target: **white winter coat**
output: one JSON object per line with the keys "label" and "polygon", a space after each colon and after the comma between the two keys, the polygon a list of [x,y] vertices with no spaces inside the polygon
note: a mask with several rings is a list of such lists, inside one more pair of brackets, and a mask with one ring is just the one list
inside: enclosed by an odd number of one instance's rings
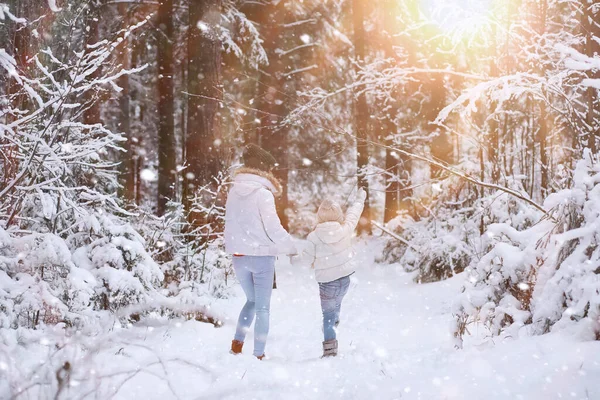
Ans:
{"label": "white winter coat", "polygon": [[229,192],[226,204],[225,223],[225,247],[227,253],[254,256],[275,256],[285,254],[297,254],[296,249],[289,234],[282,226],[276,211],[274,195],[279,195],[281,188],[276,179],[271,175],[257,170],[242,168],[235,175],[233,185]]}
{"label": "white winter coat", "polygon": [[356,266],[354,259],[355,254],[352,245],[352,238],[363,210],[364,202],[355,202],[347,211],[345,219],[343,224],[336,221],[320,223],[316,226],[315,230],[308,235],[309,246],[304,250],[303,257],[313,264],[315,271],[315,277],[317,281],[321,283],[330,282],[349,275],[355,272]]}

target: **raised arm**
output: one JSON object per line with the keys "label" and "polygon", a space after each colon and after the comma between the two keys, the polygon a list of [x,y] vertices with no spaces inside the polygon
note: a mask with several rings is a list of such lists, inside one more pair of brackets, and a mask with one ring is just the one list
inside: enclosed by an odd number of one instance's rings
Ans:
{"label": "raised arm", "polygon": [[358,191],[356,200],[348,209],[346,213],[344,224],[344,231],[351,233],[356,229],[364,208],[364,204],[366,197],[366,192],[361,187]]}
{"label": "raised arm", "polygon": [[258,199],[258,206],[264,228],[268,236],[274,243],[277,247],[277,251],[281,254],[296,254],[297,251],[290,234],[285,230],[281,224],[279,217],[277,213],[273,194],[267,190],[262,190]]}

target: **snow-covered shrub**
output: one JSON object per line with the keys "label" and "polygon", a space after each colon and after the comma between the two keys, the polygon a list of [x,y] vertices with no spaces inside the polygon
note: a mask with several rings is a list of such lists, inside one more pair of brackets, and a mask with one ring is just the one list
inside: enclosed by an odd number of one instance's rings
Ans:
{"label": "snow-covered shrub", "polygon": [[84,270],[77,268],[71,259],[71,252],[64,240],[56,235],[48,233],[42,234],[32,234],[21,237],[14,237],[0,227],[0,328],[23,326],[33,328],[40,324],[53,324],[64,322],[70,325],[89,307],[95,284],[94,277]]}
{"label": "snow-covered shrub", "polygon": [[[185,285],[197,286],[196,290],[214,297],[227,297],[229,293],[228,284],[232,275],[232,265],[230,257],[224,252],[223,231],[225,220],[225,200],[229,183],[228,177],[222,173],[215,177],[211,183],[199,188],[190,211],[194,215],[200,218],[201,223],[192,225],[186,225],[182,245],[179,250],[174,261],[175,267],[185,272],[180,281]],[[190,220],[189,215],[185,221]]]}
{"label": "snow-covered shrub", "polygon": [[582,335],[600,340],[600,170],[599,157],[586,151],[583,158],[577,165],[573,176],[574,188],[560,192],[550,197],[547,202],[549,206],[553,205],[562,209],[562,219],[557,222],[562,225],[561,230],[552,237],[551,245],[547,246],[547,254],[545,260],[538,273],[538,279],[533,296],[533,320],[535,333],[544,333],[552,329],[561,329],[573,324],[581,323]]}
{"label": "snow-covered shrub", "polygon": [[61,322],[71,325],[78,325],[91,316],[90,311],[107,310],[115,312],[130,304],[152,303],[162,296],[156,291],[162,284],[163,274],[159,267],[145,250],[143,238],[128,224],[113,216],[101,215],[97,218],[91,215],[80,231],[76,232],[64,239],[53,233],[33,233],[25,235],[14,235],[0,228],[0,276],[3,284],[0,293],[0,327],[35,327],[39,324],[54,324]]}
{"label": "snow-covered shrub", "polygon": [[[427,215],[417,220],[408,214],[401,215],[390,222],[387,227],[405,240],[401,241],[391,237],[384,249],[381,261],[388,262],[400,262],[407,271],[420,271],[415,279],[419,282],[430,282],[445,279],[463,271],[488,245],[481,237],[482,230],[491,224],[502,223],[520,229],[530,226],[539,218],[538,214],[529,211],[526,204],[499,190],[489,190],[485,192],[457,177],[451,176],[434,185],[433,190],[436,194],[429,204],[420,204]],[[509,185],[512,190],[523,191],[519,181],[512,180]],[[468,170],[468,166],[463,166],[463,170]]]}
{"label": "snow-covered shrub", "polygon": [[[472,321],[481,324],[493,335],[498,335],[503,332],[507,335],[515,336],[519,328],[530,322],[531,317],[529,309],[531,302],[531,291],[536,278],[536,273],[542,250],[538,245],[539,241],[550,227],[547,220],[521,232],[507,224],[492,224],[482,237],[484,248],[492,248],[480,260],[473,260],[473,267],[467,268],[467,280],[459,303],[454,311],[461,321],[463,331]],[[511,325],[513,330],[507,330]]]}
{"label": "snow-covered shrub", "polygon": [[164,253],[169,248],[169,260],[165,259],[165,271],[169,276],[169,282],[173,281],[177,282],[192,281],[204,284],[210,278],[212,268],[221,268],[224,264],[217,264],[218,257],[213,256],[224,252],[222,239],[225,211],[224,205],[229,183],[228,178],[224,173],[220,173],[213,181],[197,189],[195,196],[191,202],[190,210],[186,213],[180,204],[171,204],[172,211],[160,220],[164,227],[157,238],[160,242],[160,251]]}
{"label": "snow-covered shrub", "polygon": [[170,279],[167,283],[166,286],[170,294],[176,296],[182,288],[186,288],[192,286],[197,286],[202,287],[201,292],[209,294],[214,297],[227,297],[229,294],[229,289],[233,282],[233,270],[230,256],[225,253],[223,239],[219,237],[195,247],[193,243],[182,243],[178,249],[173,260],[163,265],[163,268],[170,271]]}
{"label": "snow-covered shrub", "polygon": [[[225,252],[220,232],[213,232],[212,238],[199,234],[195,236],[188,233],[191,229],[181,204],[171,203],[168,212],[161,218],[139,210],[132,223],[136,230],[145,240],[145,248],[152,258],[160,262],[160,270],[163,278],[160,284],[160,295],[152,308],[147,308],[166,316],[182,316],[212,323],[216,326],[220,326],[221,322],[210,309],[210,305],[215,298],[228,297],[233,283],[233,271],[230,257]],[[219,219],[223,216],[219,211]]]}
{"label": "snow-covered shrub", "polygon": [[224,200],[229,180],[223,175],[219,175],[213,183],[199,188],[189,213],[185,212],[181,203],[169,203],[169,211],[162,217],[157,217],[140,210],[135,219],[134,225],[146,241],[148,251],[154,259],[161,262],[161,269],[164,276],[163,286],[167,295],[173,298],[173,312],[178,313],[177,309],[194,309],[199,312],[214,298],[227,297],[232,283],[233,270],[230,257],[225,253],[222,237],[224,218]]}
{"label": "snow-covered shrub", "polygon": [[477,222],[470,217],[471,212],[466,210],[452,210],[445,208],[439,208],[435,218],[427,218],[420,220],[415,220],[409,216],[401,216],[390,222],[389,228],[391,228],[405,239],[406,243],[390,238],[384,250],[383,259],[387,262],[400,262],[407,271],[419,271],[415,280],[422,283],[442,280],[462,271],[469,262],[475,249],[473,245],[473,239],[477,236],[478,230]]}
{"label": "snow-covered shrub", "polygon": [[528,326],[531,333],[540,334],[581,321],[586,336],[598,338],[600,330],[600,253],[598,249],[599,239],[600,208],[598,201],[600,194],[600,170],[597,157],[586,152],[584,158],[578,162],[573,178],[573,187],[548,196],[543,206],[550,212],[536,224],[524,229],[515,228],[506,223],[491,224],[484,236],[486,253],[480,260],[475,260],[467,270],[468,276],[461,295],[455,304],[454,311],[456,322],[454,331],[458,346],[462,346],[462,339],[472,324],[483,328],[483,336],[517,337],[522,327]]}
{"label": "snow-covered shrub", "polygon": [[[75,249],[73,255],[73,259],[77,266],[90,272],[95,278],[98,284],[95,290],[93,300],[95,309],[116,311],[132,304],[140,303],[144,304],[151,303],[157,296],[156,289],[162,284],[163,274],[159,266],[145,249],[145,240],[130,225],[113,216],[107,215],[90,216],[86,222],[84,245]],[[80,236],[74,242],[81,241]]]}

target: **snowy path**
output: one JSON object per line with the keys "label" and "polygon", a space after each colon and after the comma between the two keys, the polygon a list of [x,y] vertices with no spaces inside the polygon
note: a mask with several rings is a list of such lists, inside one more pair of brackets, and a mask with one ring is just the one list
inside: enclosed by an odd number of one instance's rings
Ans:
{"label": "snowy path", "polygon": [[[411,277],[392,266],[378,266],[361,269],[356,275],[343,307],[339,338],[341,357],[321,361],[321,337],[318,289],[308,270],[280,262],[278,266],[278,288],[273,294],[271,331],[267,347],[268,361],[259,361],[252,357],[252,338],[250,334],[242,357],[228,354],[238,312],[244,301],[239,287],[238,297],[217,301],[214,307],[229,318],[221,329],[197,322],[171,323],[167,326],[139,327],[124,331],[120,337],[123,343],[104,349],[93,360],[98,373],[119,370],[124,374],[112,378],[112,384],[102,383],[97,399],[115,393],[119,399],[384,399],[573,399],[600,399],[600,344],[596,342],[577,342],[567,336],[551,335],[502,343],[493,347],[453,350],[448,327],[451,320],[449,313],[450,303],[460,287],[460,276],[441,283],[422,285],[412,283]],[[134,374],[124,373],[142,366],[142,370]]]}

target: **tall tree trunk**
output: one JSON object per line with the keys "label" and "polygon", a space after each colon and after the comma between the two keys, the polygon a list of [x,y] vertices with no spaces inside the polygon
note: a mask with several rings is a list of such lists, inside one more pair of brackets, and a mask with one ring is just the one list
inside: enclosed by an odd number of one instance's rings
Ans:
{"label": "tall tree trunk", "polygon": [[[221,78],[221,44],[218,31],[221,16],[222,4],[221,0],[189,0],[189,24],[187,42],[188,61],[187,82],[188,97],[187,102],[187,116],[185,146],[185,156],[187,168],[184,172],[184,183],[183,187],[184,203],[188,210],[198,187],[210,183],[212,178],[222,169],[222,162],[220,120],[221,116],[219,109],[222,97]],[[202,216],[190,214],[190,223],[197,223]]]}
{"label": "tall tree trunk", "polygon": [[549,177],[548,158],[547,145],[548,129],[546,105],[542,102],[539,103],[540,109],[540,114],[538,137],[540,156],[541,199],[544,199],[547,195],[549,187]]}
{"label": "tall tree trunk", "polygon": [[530,198],[533,198],[536,186],[536,140],[535,134],[536,130],[535,115],[535,102],[531,95],[527,95],[525,108],[527,117],[527,126],[524,143],[522,146],[522,150],[525,154],[524,160],[525,166],[525,174],[528,178],[528,184],[525,188],[528,192]]}
{"label": "tall tree trunk", "polygon": [[[126,153],[121,153],[121,166],[120,171],[122,188],[124,196],[128,201],[135,201],[135,163],[134,159],[135,147],[130,125],[130,95],[129,74],[124,74],[118,79],[118,84],[122,90],[119,94],[119,130],[125,134],[127,139],[124,145]],[[122,69],[131,69],[130,52],[130,45],[128,40],[124,40],[120,45],[118,52],[118,61]],[[121,28],[126,30],[129,26],[129,5],[126,3],[119,3],[118,10],[121,17]]]}
{"label": "tall tree trunk", "polygon": [[[518,130],[513,118],[509,117],[508,113],[504,113],[503,128],[503,142],[506,142],[503,148],[505,153],[505,166],[504,170],[507,175],[514,178],[516,163],[517,145],[516,141]],[[503,64],[504,73],[513,74],[515,68],[509,60],[511,46],[513,35],[511,34],[513,23],[517,10],[510,7],[508,7],[506,21],[506,25],[504,29],[504,44],[503,57],[507,59]],[[517,102],[512,101],[509,103],[518,109],[519,105]]]}
{"label": "tall tree trunk", "polygon": [[159,2],[157,19],[158,35],[157,63],[158,69],[158,185],[157,215],[165,214],[167,202],[174,197],[173,182],[175,178],[176,158],[174,131],[174,96],[173,91],[174,87],[173,78],[174,71],[173,52],[173,0],[163,0]]}
{"label": "tall tree trunk", "polygon": [[[428,103],[424,105],[424,129],[428,131],[428,135],[431,139],[431,153],[433,158],[447,164],[451,163],[453,159],[453,151],[451,142],[445,129],[431,124],[437,117],[444,106],[446,94],[443,78],[438,74],[434,73],[426,77],[425,85],[425,89],[429,95],[429,99]],[[432,164],[430,171],[430,175],[433,180],[443,178],[444,170]],[[439,59],[438,49],[433,49],[434,53],[431,58],[432,68],[439,68],[441,63]]]}
{"label": "tall tree trunk", "polygon": [[[600,2],[593,0],[584,0],[583,5],[582,23],[586,38],[584,48],[584,54],[591,58],[600,56]],[[587,136],[587,147],[595,154],[598,149],[598,141],[600,138],[600,89],[589,86],[586,91],[587,104],[586,121],[587,129],[589,129]],[[587,71],[587,77],[590,79],[600,79],[600,70],[596,69]]]}
{"label": "tall tree trunk", "polygon": [[284,74],[290,66],[289,58],[281,55],[276,52],[286,47],[282,28],[288,16],[285,0],[276,4],[272,3],[261,6],[261,10],[257,15],[269,62],[261,71],[258,88],[257,107],[263,113],[259,117],[261,122],[256,135],[259,145],[272,154],[277,161],[278,167],[273,171],[275,176],[282,184],[283,192],[276,202],[279,217],[284,228],[289,229],[289,219],[286,213],[289,203],[288,189],[289,177],[289,157],[288,144],[289,128],[280,124],[287,114],[289,101],[287,95],[292,92],[290,89],[291,81],[285,78]]}
{"label": "tall tree trunk", "polygon": [[[544,199],[548,192],[549,179],[547,145],[548,131],[547,113],[545,101],[539,101],[540,114],[539,128],[537,137],[538,137],[540,156],[540,180],[541,198]],[[539,17],[538,34],[540,38],[544,36],[546,32],[548,5],[547,0],[541,0],[539,6]],[[545,69],[542,64],[539,72],[541,76],[545,75]]]}
{"label": "tall tree trunk", "polygon": [[[491,115],[489,116],[488,127],[487,149],[488,161],[491,171],[490,177],[492,183],[499,183],[501,173],[500,168],[500,143],[499,126],[500,114],[498,114],[498,103],[496,100],[492,100],[490,109]],[[491,58],[490,72],[491,78],[497,78],[499,75],[499,70],[496,59],[498,54],[497,47],[496,28],[493,24],[492,31],[492,43],[491,48],[493,48],[495,56]]]}
{"label": "tall tree trunk", "polygon": [[[140,204],[142,200],[142,188],[141,171],[144,158],[138,149],[144,149],[142,144],[145,119],[148,108],[144,100],[144,90],[136,90],[135,86],[130,86],[130,96],[135,105],[132,108],[136,110],[133,118],[130,118],[130,127],[131,133],[129,139],[133,142],[129,145],[134,149],[134,153],[130,154],[131,160],[130,159],[131,170],[130,170],[133,192],[132,199],[136,204]],[[133,68],[137,68],[145,63],[145,47],[139,42],[132,42],[130,47],[131,53],[130,63]]]}
{"label": "tall tree trunk", "polygon": [[[589,86],[586,91],[587,103],[586,124],[590,130],[587,136],[587,146],[593,154],[597,154],[597,143],[600,136],[600,124],[599,120],[600,116],[598,110],[600,107],[599,102],[598,89]],[[596,77],[595,79],[600,79],[600,77]],[[589,75],[593,75],[591,72]]]}
{"label": "tall tree trunk", "polygon": [[[385,166],[387,173],[385,177],[386,188],[384,210],[384,224],[398,216],[399,211],[408,209],[410,204],[402,198],[410,197],[410,174],[411,160],[405,155],[393,151],[390,147],[400,146],[403,150],[408,150],[406,143],[395,143],[393,136],[398,134],[399,130],[397,116],[400,107],[397,101],[402,95],[399,90],[394,95],[394,100],[388,108],[384,117],[383,127],[386,138],[386,155]],[[385,31],[383,47],[386,58],[397,59],[394,49],[395,42],[394,35],[400,30],[396,16],[400,14],[399,3],[395,0],[387,0],[382,3],[384,13]],[[409,64],[414,57],[412,49],[408,43],[404,46],[409,50]],[[406,116],[402,128],[410,129]],[[410,87],[412,83],[406,83]],[[406,109],[410,106],[405,104]],[[410,88],[407,92],[411,92]]]}
{"label": "tall tree trunk", "polygon": [[[16,62],[16,67],[20,75],[29,76],[28,71],[28,61],[32,54],[32,39],[31,30],[27,23],[21,24],[14,23],[14,35],[12,35],[12,53]],[[2,187],[16,176],[19,166],[19,159],[15,156],[17,152],[16,146],[3,137],[0,137],[0,144],[4,150],[2,160],[2,180],[0,183]],[[1,80],[6,82],[7,87],[6,89],[10,99],[12,108],[16,110],[22,109],[26,109],[26,97],[19,93],[21,87],[14,78],[10,76],[3,71],[3,76]],[[10,10],[18,17],[25,18],[27,21],[32,20],[34,15],[30,1],[17,1],[10,5]],[[17,114],[9,114],[7,122],[10,123],[17,119]]]}
{"label": "tall tree trunk", "polygon": [[[88,3],[86,11],[86,24],[87,30],[85,42],[86,46],[85,52],[89,50],[87,46],[93,45],[99,41],[99,22],[100,20],[99,5],[97,1],[92,1]],[[87,107],[84,113],[83,118],[85,124],[96,124],[100,122],[100,99],[97,92],[93,90],[89,91],[86,99]],[[100,67],[89,77],[92,80],[100,76]]]}
{"label": "tall tree trunk", "polygon": [[[371,215],[368,177],[364,174],[369,163],[368,132],[368,115],[369,111],[365,93],[363,92],[355,94],[354,113],[354,129],[357,142],[357,156],[358,186],[366,190],[367,196],[361,222],[358,227],[358,234],[365,233],[370,234],[372,230],[370,221]],[[353,31],[353,40],[355,55],[358,63],[365,62],[365,43],[366,39],[365,30],[365,0],[352,0]]]}

